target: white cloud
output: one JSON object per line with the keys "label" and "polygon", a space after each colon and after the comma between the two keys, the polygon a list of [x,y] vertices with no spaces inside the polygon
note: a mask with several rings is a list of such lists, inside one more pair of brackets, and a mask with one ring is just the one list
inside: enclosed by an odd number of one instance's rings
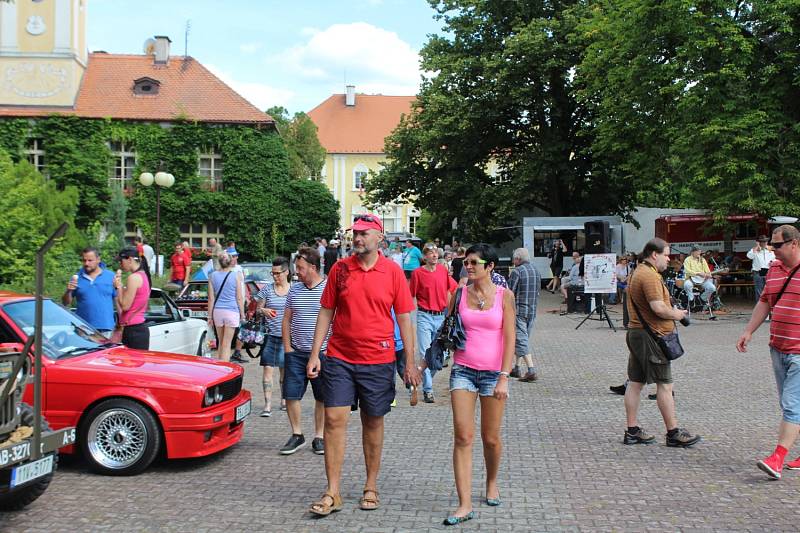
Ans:
{"label": "white cloud", "polygon": [[348,24],[335,24],[323,30],[310,31],[302,30],[308,40],[304,43],[267,58],[267,63],[296,78],[303,84],[309,83],[332,86],[334,92],[342,92],[345,79],[356,86],[357,92],[391,94],[417,94],[420,77],[418,52],[396,34],[364,22],[357,22]]}
{"label": "white cloud", "polygon": [[204,65],[215,75],[246,99],[261,110],[264,111],[270,107],[278,105],[283,106],[288,108],[291,101],[295,95],[293,91],[256,82],[248,82],[235,80],[230,73],[210,64]]}
{"label": "white cloud", "polygon": [[251,55],[255,53],[262,48],[263,44],[259,42],[254,42],[250,43],[244,43],[239,46],[241,52],[245,54]]}

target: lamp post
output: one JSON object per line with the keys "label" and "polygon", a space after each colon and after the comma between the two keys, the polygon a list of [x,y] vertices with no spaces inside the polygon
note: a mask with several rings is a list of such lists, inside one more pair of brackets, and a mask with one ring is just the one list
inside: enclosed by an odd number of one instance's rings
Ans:
{"label": "lamp post", "polygon": [[159,265],[160,253],[160,200],[161,188],[169,188],[174,184],[175,180],[173,175],[159,170],[155,175],[149,172],[142,173],[139,177],[140,184],[146,187],[155,186],[156,192],[156,267],[155,269],[156,275],[160,275]]}

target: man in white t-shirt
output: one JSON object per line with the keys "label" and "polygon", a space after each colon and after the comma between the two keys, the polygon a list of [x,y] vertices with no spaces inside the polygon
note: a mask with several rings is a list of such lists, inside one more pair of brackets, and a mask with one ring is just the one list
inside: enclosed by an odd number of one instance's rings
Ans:
{"label": "man in white t-shirt", "polygon": [[775,260],[775,254],[768,245],[769,239],[766,235],[762,235],[757,238],[756,244],[752,249],[747,252],[747,257],[752,260],[752,264],[751,268],[754,282],[755,297],[757,303],[765,286],[767,271],[771,262]]}

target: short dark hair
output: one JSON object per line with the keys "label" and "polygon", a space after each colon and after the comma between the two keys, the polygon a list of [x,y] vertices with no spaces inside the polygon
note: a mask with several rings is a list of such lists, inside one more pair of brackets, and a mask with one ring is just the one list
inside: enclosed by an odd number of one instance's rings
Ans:
{"label": "short dark hair", "polygon": [[647,242],[641,253],[638,258],[639,261],[643,261],[644,259],[648,257],[654,252],[660,254],[668,247],[668,243],[662,239],[656,237]]}
{"label": "short dark hair", "polygon": [[98,249],[95,247],[91,246],[87,246],[81,250],[81,254],[80,255],[82,256],[87,253],[94,253],[97,258],[100,258],[100,254]]}
{"label": "short dark hair", "polygon": [[134,240],[138,243],[142,243],[143,241],[142,237],[140,236],[136,236]]}
{"label": "short dark hair", "polygon": [[786,224],[778,227],[773,230],[773,234],[778,233],[782,236],[783,240],[786,241],[796,240],[800,241],[800,231],[795,227],[791,225]]}
{"label": "short dark hair", "polygon": [[498,252],[491,246],[484,243],[479,243],[471,246],[466,250],[466,256],[473,254],[477,255],[486,262],[485,268],[488,268],[490,262],[495,269],[498,266],[499,260]]}
{"label": "short dark hair", "polygon": [[314,248],[306,246],[299,249],[297,254],[297,258],[301,258],[314,267],[319,271],[321,266],[321,260],[320,255],[318,250]]}
{"label": "short dark hair", "polygon": [[278,256],[273,259],[272,263],[273,267],[280,267],[282,271],[284,271],[288,270],[289,265],[289,261],[286,257],[280,256]]}

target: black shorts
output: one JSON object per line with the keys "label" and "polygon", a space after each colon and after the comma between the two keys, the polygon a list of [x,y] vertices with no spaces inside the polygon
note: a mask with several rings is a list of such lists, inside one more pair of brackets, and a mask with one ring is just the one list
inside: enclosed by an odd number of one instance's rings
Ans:
{"label": "black shorts", "polygon": [[122,344],[129,348],[144,350],[149,350],[150,336],[149,327],[144,323],[135,325],[125,326],[122,333]]}
{"label": "black shorts", "polygon": [[322,391],[325,407],[349,407],[357,405],[369,416],[383,416],[389,412],[395,397],[395,362],[380,364],[353,364],[332,356],[328,355],[323,363],[321,373]]}

